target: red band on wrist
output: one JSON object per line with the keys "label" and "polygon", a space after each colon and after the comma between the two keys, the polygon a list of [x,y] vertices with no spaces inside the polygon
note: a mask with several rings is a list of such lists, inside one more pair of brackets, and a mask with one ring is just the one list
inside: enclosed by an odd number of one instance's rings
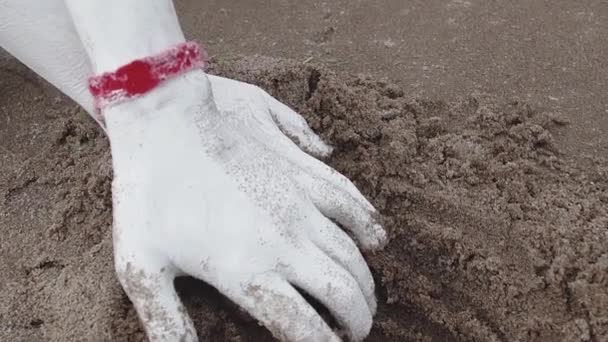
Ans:
{"label": "red band on wrist", "polygon": [[125,101],[144,94],[155,88],[163,81],[196,68],[204,68],[206,59],[205,53],[196,42],[186,42],[175,46],[159,54],[132,61],[113,72],[108,72],[89,78],[89,89],[95,100],[96,107],[100,109],[108,105]]}

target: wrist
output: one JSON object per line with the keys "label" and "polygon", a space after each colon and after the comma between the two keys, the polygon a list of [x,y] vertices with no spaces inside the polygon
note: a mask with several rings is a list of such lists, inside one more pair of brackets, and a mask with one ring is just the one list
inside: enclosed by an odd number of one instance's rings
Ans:
{"label": "wrist", "polygon": [[115,70],[95,76],[89,78],[89,89],[95,100],[95,105],[99,109],[135,98],[151,91],[164,81],[168,80],[193,69],[203,69],[206,58],[204,51],[194,41],[173,46],[160,53],[131,61]]}
{"label": "wrist", "polygon": [[[178,165],[170,162],[195,146],[202,147],[201,132],[198,122],[206,118],[217,117],[207,76],[202,70],[194,70],[167,81],[149,93],[135,99],[106,108],[102,111],[106,121],[108,137],[110,141],[114,174],[134,180],[156,169],[169,169]],[[199,152],[204,153],[200,147]]]}
{"label": "wrist", "polygon": [[[204,108],[200,104],[213,103],[210,85],[206,74],[201,69],[195,69],[176,76],[163,82],[149,92],[135,98],[108,106],[101,111],[106,123],[110,139],[120,137],[121,141],[144,135],[146,131],[166,127],[157,138],[170,138],[172,134],[170,128],[173,122],[188,122],[193,127],[194,116],[198,108]],[[199,111],[208,111],[212,109],[202,109]]]}

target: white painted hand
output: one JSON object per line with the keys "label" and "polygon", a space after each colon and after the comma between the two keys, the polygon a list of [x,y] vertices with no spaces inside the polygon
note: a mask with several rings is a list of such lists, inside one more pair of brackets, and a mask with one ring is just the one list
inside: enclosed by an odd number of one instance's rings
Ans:
{"label": "white painted hand", "polygon": [[104,112],[112,149],[114,169],[113,193],[115,262],[120,281],[135,306],[150,339],[154,341],[196,340],[196,333],[174,290],[173,280],[176,275],[188,274],[206,281],[258,319],[279,339],[293,341],[340,341],[338,337],[294,288],[301,288],[326,306],[353,340],[362,340],[369,332],[376,307],[373,279],[363,257],[350,237],[333,222],[337,222],[353,233],[362,248],[373,249],[382,246],[386,239],[385,231],[373,220],[374,208],[344,176],[299,149],[287,136],[292,137],[304,150],[317,155],[327,155],[331,150],[310,129],[302,117],[255,86],[194,71],[165,83],[150,93],[133,101],[107,108]]}

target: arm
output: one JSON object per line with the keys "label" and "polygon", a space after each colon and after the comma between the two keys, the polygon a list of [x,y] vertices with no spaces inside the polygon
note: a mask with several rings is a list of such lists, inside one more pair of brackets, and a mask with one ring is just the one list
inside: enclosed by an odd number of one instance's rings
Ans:
{"label": "arm", "polygon": [[125,64],[139,58],[157,54],[172,46],[185,41],[173,4],[171,0],[115,0],[93,1],[65,0],[69,12],[72,17],[74,26],[90,59],[94,74],[112,71]]}
{"label": "arm", "polygon": [[0,46],[6,50],[77,103],[99,122],[100,118],[97,114],[93,104],[93,99],[87,88],[87,80],[92,74],[92,69],[87,55],[74,28],[73,24],[63,0],[40,1],[36,0],[0,0]]}
{"label": "arm", "polygon": [[[185,41],[171,1],[73,1],[53,0],[46,1],[28,0],[0,0],[0,46],[6,50],[77,103],[103,126],[99,113],[95,108],[93,98],[87,89],[87,81],[90,76],[112,70],[135,59],[155,54],[170,46]],[[132,13],[139,13],[138,17]]]}
{"label": "arm", "polygon": [[[308,127],[302,117],[254,86],[205,74],[198,69],[168,81],[142,97],[106,108],[103,113],[107,121],[114,168],[113,193],[113,228],[115,261],[118,278],[133,303],[150,339],[154,341],[174,340],[195,341],[197,336],[172,284],[176,275],[189,274],[206,281],[249,312],[282,340],[340,340],[296,290],[294,285],[320,300],[331,311],[353,340],[361,340],[369,331],[375,308],[374,286],[370,271],[353,240],[332,221],[340,223],[356,236],[362,249],[382,247],[387,237],[372,216],[375,210],[347,179],[301,150],[284,135],[294,136],[301,148],[318,155],[327,155],[331,150]],[[47,79],[81,103],[91,107],[92,99],[71,88],[86,89],[84,84],[63,79],[72,71],[78,70],[77,78],[84,81],[92,74],[112,70],[134,59],[152,55],[184,40],[171,2],[166,0],[130,1],[67,1],[67,8],[59,5],[60,0],[48,0],[56,3],[27,23],[10,15],[33,13],[12,8],[8,18],[13,22],[0,27],[0,43],[29,65],[45,72]],[[35,22],[48,24],[67,38],[46,45],[48,27],[36,28]],[[21,37],[31,42],[26,49],[16,41],[7,44],[6,40]],[[63,49],[70,58],[54,58],[53,48]],[[66,64],[60,61],[74,61],[86,54],[91,62]],[[1,9],[11,8],[9,0],[0,0]],[[40,4],[26,0],[33,10]],[[30,30],[25,33],[18,28],[21,23]],[[13,4],[25,4],[20,0],[12,0]],[[46,58],[58,63],[51,66]],[[50,14],[53,19],[42,21]]]}

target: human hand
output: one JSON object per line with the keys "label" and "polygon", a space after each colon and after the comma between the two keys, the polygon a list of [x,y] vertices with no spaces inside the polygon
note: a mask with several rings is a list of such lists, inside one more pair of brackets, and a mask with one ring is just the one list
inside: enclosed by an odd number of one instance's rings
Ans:
{"label": "human hand", "polygon": [[104,109],[112,151],[114,171],[113,192],[115,264],[119,280],[135,307],[151,341],[179,340],[195,341],[196,334],[191,321],[176,294],[173,283],[174,277],[187,274],[206,281],[258,319],[279,339],[293,341],[337,341],[341,340],[297,291],[296,287],[310,294],[326,306],[352,340],[361,340],[369,333],[376,308],[373,278],[356,244],[334,221],[352,232],[361,248],[369,250],[381,247],[386,242],[386,233],[374,219],[375,209],[344,176],[302,151],[287,136],[308,152],[323,157],[332,151],[310,129],[302,117],[255,86],[194,71],[164,83],[145,96]]}

